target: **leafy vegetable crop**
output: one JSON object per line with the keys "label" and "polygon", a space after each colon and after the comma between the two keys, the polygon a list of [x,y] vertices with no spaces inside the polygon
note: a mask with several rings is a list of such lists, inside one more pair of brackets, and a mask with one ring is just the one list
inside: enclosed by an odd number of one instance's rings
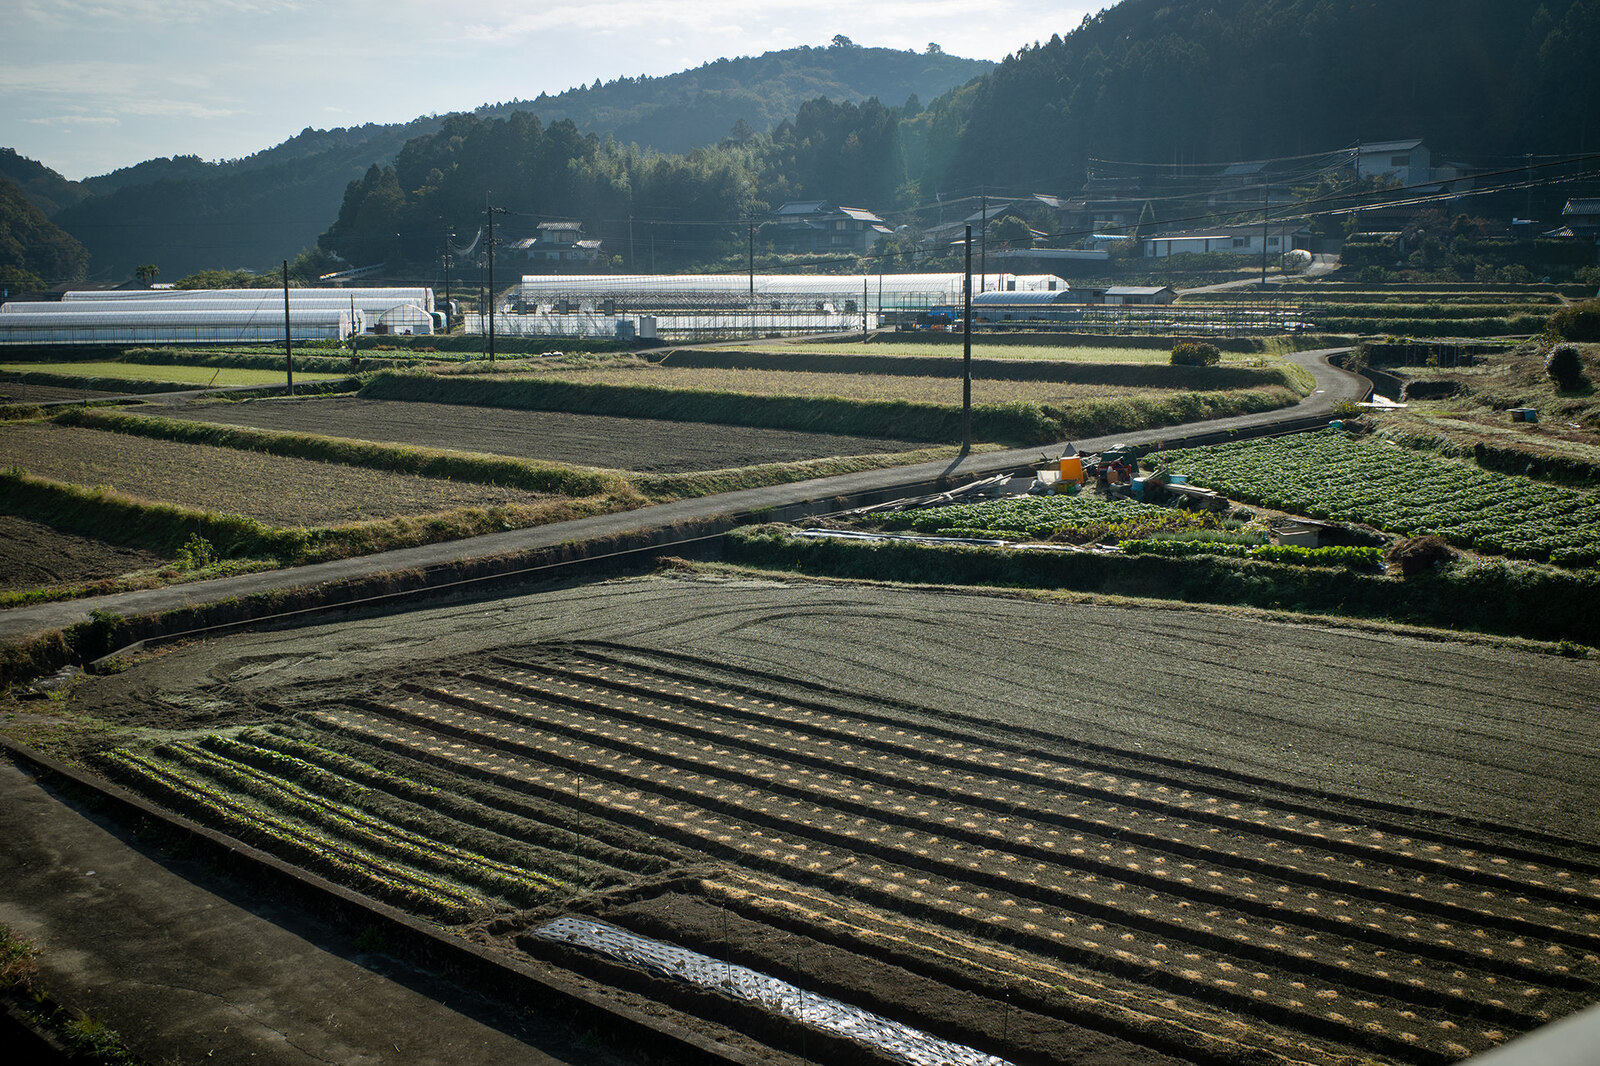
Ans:
{"label": "leafy vegetable crop", "polygon": [[1144,537],[1161,532],[1175,532],[1213,528],[1216,524],[1214,517],[1126,500],[1107,500],[1081,496],[1035,496],[927,509],[889,518],[886,524],[930,535],[988,537],[1007,539],[1057,540],[1082,543],[1099,540]]}
{"label": "leafy vegetable crop", "polygon": [[1332,429],[1318,433],[1250,441],[1165,453],[1166,465],[1189,476],[1190,481],[1263,506],[1330,520],[1364,522],[1388,532],[1409,535],[1435,534],[1458,546],[1572,566],[1590,566],[1600,561],[1600,494],[1480,469],[1472,464],[1417,452],[1379,439],[1357,438]]}

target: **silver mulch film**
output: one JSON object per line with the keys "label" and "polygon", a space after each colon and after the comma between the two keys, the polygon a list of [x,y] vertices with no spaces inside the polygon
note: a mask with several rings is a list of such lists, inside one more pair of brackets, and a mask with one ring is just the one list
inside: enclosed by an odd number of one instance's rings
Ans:
{"label": "silver mulch film", "polygon": [[785,981],[664,942],[644,937],[606,923],[569,916],[554,920],[535,931],[537,935],[548,940],[581,946],[637,965],[658,974],[763,1006],[814,1028],[879,1048],[917,1066],[1011,1066],[1005,1060],[947,1041],[830,998],[811,993]]}

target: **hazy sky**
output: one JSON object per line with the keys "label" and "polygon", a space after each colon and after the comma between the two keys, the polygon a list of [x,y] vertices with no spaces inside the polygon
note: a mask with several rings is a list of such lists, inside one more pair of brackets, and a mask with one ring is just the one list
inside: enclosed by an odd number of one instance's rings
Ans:
{"label": "hazy sky", "polygon": [[703,0],[473,0],[9,0],[0,77],[0,143],[77,180],[153,157],[192,154],[208,159],[236,158],[276,144],[305,129],[403,121],[425,114],[455,111],[624,76],[669,74],[713,60],[804,45],[823,46],[842,33],[860,45],[922,50],[931,40],[953,55],[996,60],[1059,31],[1064,34],[1111,0]]}

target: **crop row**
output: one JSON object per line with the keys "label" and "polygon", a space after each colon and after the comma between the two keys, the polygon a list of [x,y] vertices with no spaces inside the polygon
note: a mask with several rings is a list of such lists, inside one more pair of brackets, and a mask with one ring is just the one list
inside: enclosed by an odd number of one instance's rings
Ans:
{"label": "crop row", "polygon": [[262,805],[247,802],[231,791],[218,787],[163,760],[118,749],[100,755],[102,766],[129,786],[164,801],[179,811],[293,862],[386,901],[411,908],[427,916],[449,921],[464,920],[482,908],[483,900],[455,886],[363,852],[309,826],[276,816]]}
{"label": "crop row", "polygon": [[1486,471],[1466,463],[1413,451],[1385,441],[1328,430],[1313,434],[1248,441],[1166,453],[1163,461],[1198,484],[1269,507],[1329,520],[1368,523],[1387,532],[1409,535],[1435,534],[1461,547],[1573,566],[1588,566],[1600,561],[1600,495],[1518,476]]}
{"label": "crop row", "polygon": [[[639,930],[727,958],[712,922],[724,907],[749,926],[752,958],[779,927],[825,955],[811,977],[885,965],[903,977],[869,989],[898,1015],[949,1030],[953,1023],[920,995],[954,987],[979,1003],[966,1043],[1009,1053],[1007,1026],[982,1027],[1015,1008],[1018,1032],[1098,1031],[1203,1061],[1344,1065],[1364,1058],[1444,1064],[1565,1013],[1594,992],[1600,960],[1600,857],[1565,842],[1521,841],[1495,827],[1454,823],[1058,738],[1025,727],[998,733],[984,713],[930,712],[865,696],[842,697],[793,681],[702,667],[684,658],[575,645],[487,659],[431,680],[401,680],[370,697],[321,703],[292,722],[108,759],[122,778],[205,821],[328,872],[381,898],[403,901],[403,885],[438,885],[457,905],[409,904],[446,919],[524,903],[504,883],[566,846],[592,888],[695,869],[694,882],[650,910],[651,883],[624,894],[655,918]],[[555,885],[529,873],[544,902],[559,899]]]}
{"label": "crop row", "polygon": [[1252,558],[1260,561],[1315,566],[1337,566],[1355,569],[1368,569],[1383,566],[1383,549],[1368,547],[1336,546],[1313,548],[1291,545],[1252,545],[1201,540],[1134,539],[1122,541],[1119,546],[1125,553],[1172,556],[1176,557],[1207,554]]}
{"label": "crop row", "polygon": [[926,509],[888,517],[884,525],[939,536],[964,536],[1066,541],[1080,543],[1098,540],[1146,537],[1153,533],[1213,529],[1219,524],[1213,516],[1124,500],[1106,500],[1093,497],[1056,495],[1025,497]]}

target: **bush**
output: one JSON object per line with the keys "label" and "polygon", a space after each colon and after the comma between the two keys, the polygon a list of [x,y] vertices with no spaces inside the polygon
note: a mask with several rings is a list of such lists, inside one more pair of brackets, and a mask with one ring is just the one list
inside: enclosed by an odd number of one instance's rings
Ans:
{"label": "bush", "polygon": [[1206,342],[1180,342],[1171,349],[1170,361],[1171,365],[1201,366],[1215,366],[1220,363],[1221,353],[1216,345]]}
{"label": "bush", "polygon": [[1570,341],[1600,341],[1600,300],[1591,300],[1561,308],[1550,316],[1546,327],[1557,336]]}
{"label": "bush", "polygon": [[1385,554],[1384,559],[1390,566],[1398,569],[1403,576],[1409,577],[1426,571],[1438,564],[1455,558],[1456,554],[1445,540],[1438,536],[1428,535],[1406,538],[1393,545]]}
{"label": "bush", "polygon": [[1585,380],[1582,356],[1576,345],[1567,343],[1554,346],[1546,355],[1545,366],[1546,372],[1562,391],[1569,391],[1579,388]]}

